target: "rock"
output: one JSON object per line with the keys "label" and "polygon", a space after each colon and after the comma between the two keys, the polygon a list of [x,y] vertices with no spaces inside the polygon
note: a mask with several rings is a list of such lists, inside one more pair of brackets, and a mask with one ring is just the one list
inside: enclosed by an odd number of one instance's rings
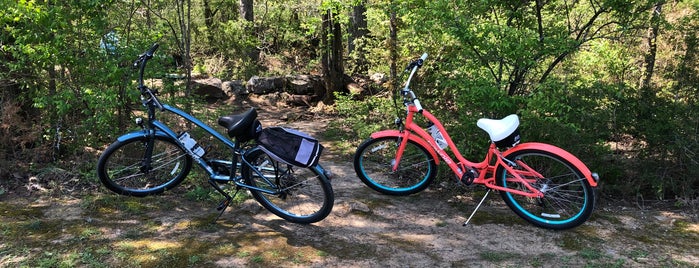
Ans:
{"label": "rock", "polygon": [[283,90],[285,85],[286,80],[282,77],[264,77],[253,76],[249,80],[245,88],[250,92],[257,94],[266,94],[274,92],[279,92]]}
{"label": "rock", "polygon": [[355,212],[364,213],[371,213],[372,210],[364,203],[358,201],[354,201],[349,204],[349,212],[351,213]]}
{"label": "rock", "polygon": [[370,76],[370,79],[377,84],[382,84],[388,81],[388,79],[385,74],[381,73],[375,73]]}
{"label": "rock", "polygon": [[226,99],[230,98],[222,88],[222,81],[217,78],[206,78],[204,79],[198,79],[192,81],[192,86],[194,94],[200,95],[205,97],[208,99],[216,99],[214,100],[222,99]]}
{"label": "rock", "polygon": [[351,94],[360,95],[361,95],[364,90],[358,83],[350,83],[346,85],[348,90]]}
{"label": "rock", "polygon": [[245,95],[249,94],[249,92],[243,83],[243,81],[238,80],[235,80],[231,81],[226,81],[222,83],[222,90],[229,96],[236,96]]}
{"label": "rock", "polygon": [[287,102],[287,103],[293,106],[306,106],[310,107],[314,106],[310,103],[314,101],[313,96],[307,95],[294,95],[288,94],[284,96]]}
{"label": "rock", "polygon": [[286,86],[290,93],[300,95],[311,95],[320,89],[324,88],[323,82],[320,76],[308,75],[296,75],[294,76],[286,76]]}

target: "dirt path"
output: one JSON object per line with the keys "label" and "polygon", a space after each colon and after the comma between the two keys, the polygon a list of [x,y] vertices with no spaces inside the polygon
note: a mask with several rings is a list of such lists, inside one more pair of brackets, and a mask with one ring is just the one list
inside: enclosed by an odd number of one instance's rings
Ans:
{"label": "dirt path", "polygon": [[[0,195],[0,233],[4,234],[0,247],[0,266],[64,267],[194,267],[203,266],[226,267],[256,266],[265,267],[598,267],[699,267],[699,226],[697,212],[691,209],[647,209],[600,204],[590,221],[575,229],[567,231],[551,231],[534,227],[521,220],[501,202],[498,195],[491,196],[467,227],[462,225],[484,191],[479,187],[454,187],[452,182],[441,180],[423,192],[409,197],[393,197],[378,194],[364,186],[354,173],[350,157],[328,154],[322,158],[322,165],[334,174],[335,207],[324,221],[310,225],[299,225],[286,222],[266,211],[252,199],[231,206],[215,224],[211,221],[217,216],[215,195],[207,195],[205,189],[193,186],[206,184],[187,180],[181,189],[159,197],[133,198],[112,195],[95,181],[93,192],[76,195],[34,190],[29,192],[18,189]],[[313,120],[286,125],[313,133],[324,129],[322,120]]]}

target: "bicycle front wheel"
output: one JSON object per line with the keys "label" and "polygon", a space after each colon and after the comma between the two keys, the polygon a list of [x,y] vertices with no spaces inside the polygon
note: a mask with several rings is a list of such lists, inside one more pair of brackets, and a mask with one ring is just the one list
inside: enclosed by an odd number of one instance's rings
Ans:
{"label": "bicycle front wheel", "polygon": [[[119,194],[140,197],[162,193],[179,185],[191,170],[192,160],[172,139],[157,136],[151,141],[144,135],[112,143],[103,153],[98,161],[97,174],[103,185],[110,190]],[[153,152],[147,152],[150,145]]]}
{"label": "bicycle front wheel", "polygon": [[[560,230],[576,227],[583,223],[590,217],[594,207],[595,197],[594,190],[579,170],[563,157],[544,150],[534,149],[528,149],[515,152],[504,157],[517,164],[512,168],[533,187],[544,193],[542,198],[531,198],[503,191],[499,192],[506,203],[517,215],[538,227]],[[527,191],[523,182],[515,180],[512,175],[504,167],[498,166],[496,173],[496,183],[500,186],[512,189]]]}
{"label": "bicycle front wheel", "polygon": [[375,139],[369,139],[364,142],[358,147],[354,156],[354,167],[358,176],[362,182],[372,189],[384,194],[400,196],[413,194],[421,191],[427,188],[435,178],[437,173],[436,162],[433,156],[423,147],[417,143],[411,140],[408,141],[399,163],[398,169],[393,171],[397,151],[402,139],[398,137],[383,137]]}
{"label": "bicycle front wheel", "polygon": [[248,188],[255,199],[268,210],[274,214],[290,222],[304,224],[308,224],[320,221],[327,217],[331,211],[334,203],[334,195],[330,181],[321,170],[316,167],[300,168],[274,160],[261,149],[254,149],[245,154],[245,158],[252,166],[242,165],[242,175],[246,183],[255,188]]}

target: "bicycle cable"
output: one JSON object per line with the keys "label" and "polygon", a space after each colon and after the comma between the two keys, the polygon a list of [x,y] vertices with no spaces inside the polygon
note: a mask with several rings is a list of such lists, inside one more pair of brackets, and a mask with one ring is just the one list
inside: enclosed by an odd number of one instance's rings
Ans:
{"label": "bicycle cable", "polygon": [[[394,91],[398,91],[393,93],[392,92],[392,96],[394,105],[394,109],[396,113],[396,118],[394,122],[394,123],[400,127],[402,125],[401,112],[402,109],[399,109],[397,101],[399,94],[402,98],[402,90],[400,85],[395,83],[394,87]],[[410,72],[413,67],[417,64],[418,64],[419,59],[415,59],[410,61],[408,65],[400,75],[398,81],[402,81],[406,74]],[[405,101],[402,102],[405,104]]]}
{"label": "bicycle cable", "polygon": [[[393,93],[392,92],[392,97],[394,105],[394,110],[396,114],[395,124],[401,124],[402,120],[401,119],[401,109],[399,109],[398,105],[397,100],[399,97],[400,93],[399,93],[401,90],[399,85],[394,85],[394,91],[397,91]],[[402,72],[399,78],[400,81],[404,78],[406,71]]]}

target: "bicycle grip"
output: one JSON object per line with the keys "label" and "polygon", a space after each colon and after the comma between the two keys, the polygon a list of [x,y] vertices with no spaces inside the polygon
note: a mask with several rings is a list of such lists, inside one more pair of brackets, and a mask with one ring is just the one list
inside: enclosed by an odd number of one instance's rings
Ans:
{"label": "bicycle grip", "polygon": [[420,58],[420,60],[425,61],[428,56],[428,54],[427,53],[423,53],[423,54]]}
{"label": "bicycle grip", "polygon": [[156,50],[158,49],[159,45],[158,43],[154,43],[150,49],[146,52],[146,56],[149,58],[152,57]]}
{"label": "bicycle grip", "polygon": [[414,100],[413,98],[413,103],[417,109],[419,114],[420,113],[423,111],[423,107],[421,106],[420,102],[416,97]]}

